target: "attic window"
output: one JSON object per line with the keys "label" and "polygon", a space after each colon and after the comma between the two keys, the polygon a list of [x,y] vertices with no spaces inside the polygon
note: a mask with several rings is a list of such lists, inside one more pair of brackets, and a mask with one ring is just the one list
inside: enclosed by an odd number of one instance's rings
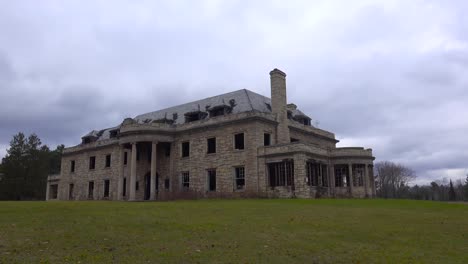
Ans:
{"label": "attic window", "polygon": [[196,112],[190,112],[185,114],[185,121],[186,123],[195,121],[203,119],[207,116],[207,113],[199,111],[194,111]]}

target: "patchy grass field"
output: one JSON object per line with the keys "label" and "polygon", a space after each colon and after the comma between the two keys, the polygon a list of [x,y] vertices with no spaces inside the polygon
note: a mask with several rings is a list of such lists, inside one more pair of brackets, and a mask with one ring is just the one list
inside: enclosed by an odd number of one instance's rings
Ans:
{"label": "patchy grass field", "polygon": [[207,262],[240,263],[468,263],[468,205],[433,202],[398,200],[322,200],[211,200],[133,203],[109,202],[0,202],[0,263],[113,263],[203,263]]}

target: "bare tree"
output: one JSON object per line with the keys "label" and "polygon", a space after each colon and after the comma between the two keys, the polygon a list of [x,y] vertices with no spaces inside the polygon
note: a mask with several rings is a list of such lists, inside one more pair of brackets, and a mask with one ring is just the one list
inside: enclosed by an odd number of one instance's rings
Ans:
{"label": "bare tree", "polygon": [[416,177],[413,170],[401,164],[396,163],[389,161],[382,161],[375,164],[376,174],[376,186],[378,186],[377,192],[379,196],[385,198],[405,198],[405,194],[408,190],[408,183],[415,179]]}

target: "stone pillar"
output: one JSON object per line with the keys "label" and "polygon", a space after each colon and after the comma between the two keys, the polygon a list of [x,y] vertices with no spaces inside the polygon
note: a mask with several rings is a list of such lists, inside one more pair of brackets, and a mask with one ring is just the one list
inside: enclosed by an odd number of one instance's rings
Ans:
{"label": "stone pillar", "polygon": [[136,185],[136,181],[137,163],[137,147],[136,142],[133,142],[132,144],[131,161],[131,166],[130,170],[131,170],[130,176],[129,193],[129,201],[134,201],[136,197],[136,188],[135,190]]}
{"label": "stone pillar", "polygon": [[150,178],[151,176],[150,185],[150,200],[155,200],[156,198],[156,187],[155,189],[156,176],[157,164],[156,166],[157,156],[157,142],[152,142],[151,162],[151,167]]}
{"label": "stone pillar", "polygon": [[49,181],[47,181],[46,190],[46,201],[50,200],[49,199],[50,191],[50,185]]}
{"label": "stone pillar", "polygon": [[334,197],[335,197],[335,168],[333,164],[330,164],[330,171],[329,175],[330,179],[329,183],[330,187],[331,196]]}
{"label": "stone pillar", "polygon": [[353,180],[353,174],[352,163],[348,163],[348,167],[349,181],[349,191],[352,198],[354,192],[352,191],[354,191]]}
{"label": "stone pillar", "polygon": [[121,144],[120,149],[120,156],[119,160],[120,160],[119,166],[118,183],[117,195],[116,200],[122,200],[123,198],[123,187],[124,169],[124,156],[125,151],[123,146]]}
{"label": "stone pillar", "polygon": [[278,123],[276,134],[277,144],[288,143],[290,142],[290,136],[288,124],[289,122],[287,115],[287,107],[286,84],[286,74],[278,69],[275,69],[270,72],[271,88],[271,106],[272,114],[276,115],[276,120]]}
{"label": "stone pillar", "polygon": [[364,166],[364,185],[365,193],[365,197],[369,197],[369,193],[368,188],[369,190],[369,183],[368,185],[369,180],[368,171],[368,166],[366,163]]}

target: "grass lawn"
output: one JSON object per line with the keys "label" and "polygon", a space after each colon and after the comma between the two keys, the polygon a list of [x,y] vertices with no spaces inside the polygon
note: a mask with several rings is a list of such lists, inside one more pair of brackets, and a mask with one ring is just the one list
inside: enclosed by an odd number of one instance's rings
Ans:
{"label": "grass lawn", "polygon": [[0,202],[0,263],[203,263],[210,262],[221,263],[468,263],[468,204],[454,204],[424,201],[392,200],[307,200],[295,199],[277,200],[211,200],[159,202]]}

